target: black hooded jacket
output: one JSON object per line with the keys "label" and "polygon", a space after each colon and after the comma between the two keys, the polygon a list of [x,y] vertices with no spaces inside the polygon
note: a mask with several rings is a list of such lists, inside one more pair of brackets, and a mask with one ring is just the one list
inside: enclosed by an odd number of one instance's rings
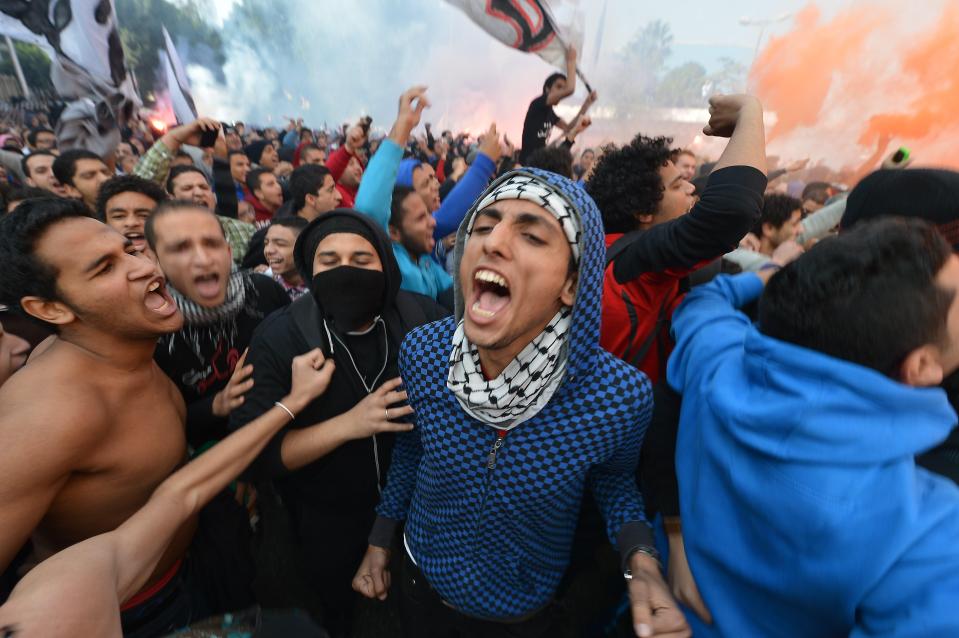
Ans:
{"label": "black hooded jacket", "polygon": [[[325,224],[336,224],[339,217],[350,217],[362,222],[375,240],[374,245],[382,263],[386,280],[382,317],[385,324],[364,335],[339,335],[349,347],[352,358],[337,344],[332,350],[336,368],[329,387],[271,441],[246,473],[251,480],[273,480],[284,500],[295,507],[297,502],[316,508],[329,508],[342,513],[352,512],[373,517],[373,509],[379,498],[379,486],[385,484],[393,443],[392,434],[351,441],[304,467],[292,472],[283,465],[280,451],[283,439],[291,428],[306,428],[347,412],[359,403],[368,394],[356,375],[361,374],[367,384],[378,378],[374,388],[397,376],[397,357],[400,344],[407,332],[420,325],[442,318],[448,313],[428,297],[399,290],[401,275],[387,235],[367,217],[345,209],[337,209],[317,218],[300,234],[294,253],[298,268],[310,275],[313,259],[310,249],[310,237]],[[231,414],[231,428],[237,429],[266,412],[291,390],[292,359],[318,346],[329,356],[330,345],[322,323],[323,312],[312,295],[305,295],[288,307],[272,315],[261,324],[253,338],[247,361],[254,366],[254,388],[246,395],[244,404]],[[386,370],[380,374],[386,349]]]}

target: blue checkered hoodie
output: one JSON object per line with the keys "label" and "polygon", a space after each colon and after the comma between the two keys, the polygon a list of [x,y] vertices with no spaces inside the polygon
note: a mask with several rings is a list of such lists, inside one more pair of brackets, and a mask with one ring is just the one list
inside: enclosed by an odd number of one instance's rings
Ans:
{"label": "blue checkered hoodie", "polygon": [[[535,168],[518,171],[540,177],[561,191],[581,216],[582,231],[578,292],[572,313],[566,374],[560,386],[544,409],[505,436],[492,470],[486,464],[497,435],[493,428],[466,415],[446,384],[456,319],[450,318],[415,329],[404,341],[399,358],[400,371],[417,417],[415,430],[398,436],[371,543],[386,546],[391,526],[405,519],[405,537],[411,554],[433,588],[447,602],[465,614],[492,620],[516,619],[539,610],[552,599],[567,565],[584,490],[589,486],[606,521],[609,538],[624,554],[639,545],[653,545],[634,477],[640,447],[652,410],[651,385],[644,375],[599,347],[600,311],[605,248],[600,212],[584,190],[568,179]],[[462,253],[466,225],[476,210],[469,211],[459,231],[456,262]],[[463,299],[457,282],[457,317],[462,316]]]}

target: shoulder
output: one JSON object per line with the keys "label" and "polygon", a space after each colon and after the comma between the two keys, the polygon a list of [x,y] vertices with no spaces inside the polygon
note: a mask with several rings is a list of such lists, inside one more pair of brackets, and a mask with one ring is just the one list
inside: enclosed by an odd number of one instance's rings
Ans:
{"label": "shoulder", "polygon": [[652,405],[652,384],[647,375],[631,365],[600,348],[588,373],[583,378],[591,391],[604,394],[607,400],[637,409]]}
{"label": "shoulder", "polygon": [[435,321],[449,316],[450,312],[444,307],[439,304],[432,298],[422,294],[401,290],[397,293],[396,302],[397,308],[402,315],[408,312],[416,312],[423,315],[417,321],[416,326]]}
{"label": "shoulder", "polygon": [[[30,449],[31,441],[64,451],[81,451],[97,443],[108,432],[111,422],[110,411],[97,385],[83,381],[82,376],[69,376],[57,352],[48,352],[13,375],[0,389],[0,436],[7,450],[21,452]],[[38,388],[43,388],[42,400],[38,394]]]}
{"label": "shoulder", "polygon": [[259,305],[261,309],[267,312],[289,305],[290,301],[289,297],[283,287],[272,278],[259,273],[251,273],[251,281],[259,296]]}
{"label": "shoulder", "polygon": [[433,357],[442,357],[449,348],[456,328],[454,317],[450,316],[443,319],[422,325],[410,331],[404,340],[401,347],[401,356],[413,356],[420,360]]}

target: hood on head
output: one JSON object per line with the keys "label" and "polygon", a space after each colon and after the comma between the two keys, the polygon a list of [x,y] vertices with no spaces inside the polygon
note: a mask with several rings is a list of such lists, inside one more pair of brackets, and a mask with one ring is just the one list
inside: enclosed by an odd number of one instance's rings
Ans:
{"label": "hood on head", "polygon": [[862,180],[851,192],[847,200],[846,210],[841,221],[841,229],[846,230],[861,222],[888,216],[898,216],[922,219],[937,225],[950,244],[959,249],[959,172],[942,169],[884,169],[873,172]]}
{"label": "hood on head", "polygon": [[383,308],[393,305],[401,283],[401,273],[393,251],[391,242],[385,231],[368,216],[351,209],[336,209],[321,215],[309,223],[300,233],[294,247],[294,260],[298,271],[308,285],[313,279],[313,265],[316,249],[323,237],[340,232],[358,234],[371,242],[381,261],[386,282],[384,289]]}
{"label": "hood on head", "polygon": [[245,147],[244,151],[251,163],[259,164],[262,154],[269,142],[263,140],[259,140],[249,144]]}
{"label": "hood on head", "polygon": [[420,160],[413,158],[408,158],[403,160],[402,160],[398,169],[395,185],[413,189],[413,172],[423,164]]}
{"label": "hood on head", "polygon": [[600,212],[595,203],[585,190],[569,179],[548,171],[534,168],[523,168],[507,173],[495,181],[477,198],[459,226],[454,251],[454,285],[455,317],[457,322],[463,318],[465,306],[459,272],[468,229],[480,203],[502,183],[518,176],[531,177],[549,186],[563,197],[577,216],[581,231],[578,244],[580,255],[576,295],[572,311],[566,365],[571,372],[584,372],[590,369],[592,360],[599,352],[600,317],[603,273],[605,268],[605,239]]}

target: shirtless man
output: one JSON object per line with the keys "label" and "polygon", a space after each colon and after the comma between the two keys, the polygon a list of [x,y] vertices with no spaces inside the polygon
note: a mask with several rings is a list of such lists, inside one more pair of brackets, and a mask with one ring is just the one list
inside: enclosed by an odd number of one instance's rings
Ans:
{"label": "shirtless man", "polygon": [[116,637],[121,635],[119,605],[144,584],[183,522],[193,516],[248,465],[265,445],[290,419],[287,409],[296,415],[326,390],[334,369],[334,362],[325,360],[319,348],[293,359],[291,392],[260,417],[166,479],[157,489],[146,504],[115,530],[88,539],[58,553],[30,572],[17,586],[8,602],[0,607],[0,636],[51,638],[82,636]]}
{"label": "shirtless man", "polygon": [[[184,430],[185,406],[175,386],[152,360],[158,336],[178,330],[184,320],[165,287],[165,279],[155,262],[137,253],[129,239],[90,217],[81,201],[67,199],[32,199],[0,221],[0,303],[21,307],[27,314],[55,326],[60,334],[49,348],[0,388],[0,503],[0,569],[6,569],[27,541],[32,541],[33,560],[40,561],[67,547],[118,527],[147,502],[152,492],[187,458]],[[187,589],[179,571],[196,526],[193,515],[179,527],[146,583],[151,594],[170,588]],[[167,611],[189,611],[188,605]],[[180,597],[167,595],[165,603]],[[174,625],[182,619],[168,618]]]}

